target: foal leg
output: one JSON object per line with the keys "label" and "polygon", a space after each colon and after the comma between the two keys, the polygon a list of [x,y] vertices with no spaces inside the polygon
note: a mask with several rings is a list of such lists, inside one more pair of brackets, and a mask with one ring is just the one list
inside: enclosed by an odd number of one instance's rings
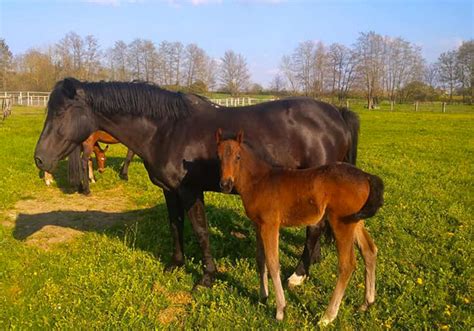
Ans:
{"label": "foal leg", "polygon": [[335,289],[329,304],[324,314],[318,323],[322,326],[326,326],[336,318],[346,287],[355,268],[356,260],[354,250],[354,234],[356,223],[345,223],[342,221],[331,219],[330,223],[332,227],[336,241],[337,252],[338,254],[339,273]]}
{"label": "foal leg", "polygon": [[45,183],[47,186],[50,186],[54,180],[53,175],[50,173],[45,171],[44,173],[44,177]]}
{"label": "foal leg", "polygon": [[263,242],[261,236],[260,230],[258,224],[256,227],[257,257],[257,265],[259,273],[260,283],[260,299],[262,303],[266,303],[268,296],[268,274],[266,265],[265,260],[265,252]]}
{"label": "foal leg", "polygon": [[279,240],[279,226],[274,224],[269,224],[267,225],[262,225],[260,231],[261,236],[264,248],[267,267],[270,273],[274,285],[276,300],[277,307],[276,318],[278,320],[282,320],[284,316],[284,309],[286,305],[283,289],[280,276],[279,251],[278,252]]}
{"label": "foal leg", "polygon": [[164,194],[166,202],[168,213],[170,228],[174,246],[174,251],[172,257],[171,268],[183,266],[184,262],[184,246],[183,241],[184,219],[184,210],[181,203],[179,195],[175,192],[169,191],[164,190]]}
{"label": "foal leg", "polygon": [[377,248],[373,241],[371,237],[365,228],[362,221],[356,231],[356,240],[360,251],[365,263],[365,290],[366,290],[364,303],[360,306],[359,311],[366,311],[370,305],[374,304],[375,298],[375,274],[376,264]]}
{"label": "foal leg", "polygon": [[89,158],[88,163],[88,178],[92,184],[96,182],[94,177],[93,168],[93,163],[91,158]]}
{"label": "foal leg", "polygon": [[309,276],[309,270],[311,265],[320,260],[321,252],[320,239],[322,234],[327,226],[327,221],[325,217],[324,219],[315,225],[307,226],[306,231],[306,239],[303,253],[297,266],[295,271],[288,279],[288,287],[294,287],[302,284],[305,279]]}
{"label": "foal leg", "polygon": [[128,169],[132,159],[135,154],[131,149],[128,149],[127,154],[127,155],[122,166],[120,170],[119,177],[124,180],[128,180]]}

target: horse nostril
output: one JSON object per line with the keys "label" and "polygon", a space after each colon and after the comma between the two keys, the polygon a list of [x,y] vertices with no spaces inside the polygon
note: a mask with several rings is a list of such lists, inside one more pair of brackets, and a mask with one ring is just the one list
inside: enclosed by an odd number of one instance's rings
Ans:
{"label": "horse nostril", "polygon": [[36,157],[34,158],[35,160],[36,165],[39,169],[40,168],[43,166],[43,162],[40,157]]}

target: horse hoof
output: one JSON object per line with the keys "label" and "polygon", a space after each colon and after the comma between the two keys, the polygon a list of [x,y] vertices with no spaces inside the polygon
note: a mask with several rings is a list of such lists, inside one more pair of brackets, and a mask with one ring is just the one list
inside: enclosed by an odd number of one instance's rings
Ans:
{"label": "horse hoof", "polygon": [[374,302],[371,303],[365,302],[359,307],[358,311],[361,312],[366,312]]}
{"label": "horse hoof", "polygon": [[261,297],[259,300],[260,303],[266,305],[267,303],[268,297]]}
{"label": "horse hoof", "polygon": [[182,267],[184,264],[184,262],[172,262],[170,265],[166,266],[165,271],[170,272],[171,272]]}
{"label": "horse hoof", "polygon": [[293,288],[302,284],[307,277],[306,275],[298,275],[295,273],[294,273],[288,278],[287,283],[288,281],[288,286],[289,288]]}
{"label": "horse hoof", "polygon": [[327,327],[334,319],[335,318],[330,318],[325,315],[319,320],[318,325],[322,328]]}
{"label": "horse hoof", "polygon": [[119,177],[123,180],[128,181],[128,175],[124,174],[120,174]]}
{"label": "horse hoof", "polygon": [[278,321],[282,321],[284,317],[284,313],[283,310],[281,311],[277,311],[276,316],[276,320]]}
{"label": "horse hoof", "polygon": [[194,291],[200,287],[211,288],[213,284],[214,278],[214,277],[208,274],[205,274],[202,279],[195,284],[193,288],[193,292]]}

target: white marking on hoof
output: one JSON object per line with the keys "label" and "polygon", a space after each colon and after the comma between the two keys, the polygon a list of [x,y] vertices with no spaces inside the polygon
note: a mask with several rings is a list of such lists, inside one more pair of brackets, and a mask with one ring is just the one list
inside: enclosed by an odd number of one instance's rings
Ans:
{"label": "white marking on hoof", "polygon": [[282,311],[277,311],[276,315],[276,319],[279,321],[282,321],[284,317],[284,312]]}
{"label": "white marking on hoof", "polygon": [[334,319],[335,318],[330,318],[325,315],[324,315],[317,324],[321,327],[327,327]]}
{"label": "white marking on hoof", "polygon": [[300,276],[295,273],[293,273],[288,279],[288,286],[291,288],[301,285],[307,277],[306,275],[302,275]]}

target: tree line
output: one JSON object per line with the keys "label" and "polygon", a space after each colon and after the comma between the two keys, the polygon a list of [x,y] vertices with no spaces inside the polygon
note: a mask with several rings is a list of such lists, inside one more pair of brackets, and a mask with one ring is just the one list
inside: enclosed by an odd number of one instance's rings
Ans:
{"label": "tree line", "polygon": [[129,43],[119,40],[110,49],[102,49],[97,39],[91,35],[83,37],[70,31],[59,42],[42,49],[33,48],[21,54],[12,54],[5,40],[0,39],[0,81],[2,90],[25,90],[50,91],[55,82],[67,76],[71,76],[84,80],[116,80],[125,81],[140,80],[154,82],[167,88],[202,93],[210,91],[222,91],[234,95],[245,92],[290,95],[304,95],[341,101],[349,97],[366,97],[368,108],[374,108],[380,99],[388,99],[395,102],[436,100],[442,98],[452,101],[453,97],[469,103],[474,100],[473,84],[474,78],[474,40],[464,41],[457,49],[443,52],[435,63],[428,63],[422,56],[420,47],[404,39],[381,35],[374,32],[361,33],[353,45],[348,46],[337,43],[326,45],[321,42],[303,41],[291,52],[282,57],[278,71],[267,89],[256,83],[251,83],[247,61],[243,55],[228,49],[220,59],[212,58],[196,44],[185,45],[179,42],[162,41],[158,44],[146,39],[136,39]]}
{"label": "tree line", "polygon": [[309,41],[301,42],[291,54],[283,56],[280,66],[280,72],[271,82],[271,89],[275,91],[288,91],[316,97],[333,97],[340,101],[350,96],[365,96],[368,108],[374,108],[381,98],[397,102],[417,100],[426,101],[447,97],[451,102],[455,95],[461,96],[463,101],[471,103],[474,99],[473,89],[474,75],[474,40],[466,41],[457,49],[442,53],[435,63],[428,64],[421,54],[421,48],[403,39],[380,35],[374,32],[360,33],[355,43],[350,47],[337,43],[327,46],[320,42]]}

